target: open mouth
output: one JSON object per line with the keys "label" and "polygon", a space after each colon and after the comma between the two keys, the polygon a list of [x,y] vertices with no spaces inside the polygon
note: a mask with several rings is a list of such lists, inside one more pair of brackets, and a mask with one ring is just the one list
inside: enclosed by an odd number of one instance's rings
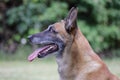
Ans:
{"label": "open mouth", "polygon": [[48,44],[44,45],[38,49],[33,52],[33,53],[28,56],[28,60],[31,61],[32,61],[37,57],[41,58],[49,54],[57,51],[58,50],[58,46],[56,44],[52,43],[53,44]]}

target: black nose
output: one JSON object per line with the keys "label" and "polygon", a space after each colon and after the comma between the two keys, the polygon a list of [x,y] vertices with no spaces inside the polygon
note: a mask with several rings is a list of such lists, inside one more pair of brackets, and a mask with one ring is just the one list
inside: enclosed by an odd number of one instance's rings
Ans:
{"label": "black nose", "polygon": [[27,37],[30,42],[32,41],[33,36],[31,35]]}

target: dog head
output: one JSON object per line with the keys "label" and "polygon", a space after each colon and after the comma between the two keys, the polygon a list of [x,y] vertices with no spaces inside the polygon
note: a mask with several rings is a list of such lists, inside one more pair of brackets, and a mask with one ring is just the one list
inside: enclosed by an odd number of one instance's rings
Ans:
{"label": "dog head", "polygon": [[34,51],[28,58],[29,61],[31,61],[35,59],[37,57],[41,58],[44,57],[49,54],[56,53],[56,55],[61,55],[63,52],[66,46],[70,44],[72,42],[76,32],[77,28],[77,21],[76,23],[77,14],[78,10],[77,9],[73,7],[69,12],[67,17],[63,20],[62,20],[59,22],[57,22],[51,25],[49,25],[47,29],[39,33],[31,35],[28,37],[29,41],[33,44],[40,45],[40,48]]}

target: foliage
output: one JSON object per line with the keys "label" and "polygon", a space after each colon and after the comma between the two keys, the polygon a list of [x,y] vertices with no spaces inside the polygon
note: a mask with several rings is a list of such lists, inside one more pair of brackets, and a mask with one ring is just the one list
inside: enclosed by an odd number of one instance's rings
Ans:
{"label": "foliage", "polygon": [[[103,50],[107,49],[120,48],[120,46],[117,45],[120,43],[120,35],[119,37],[120,31],[120,25],[119,27],[120,23],[120,1],[118,0],[91,0],[93,1],[87,0],[82,0],[78,2],[82,3],[80,4],[82,5],[78,4],[77,4],[79,8],[79,12],[81,15],[82,16],[78,16],[83,20],[84,20],[83,22],[79,21],[78,25],[79,24],[80,26],[84,34],[85,34],[92,46],[95,50],[97,52],[103,51]],[[81,22],[81,25],[80,23]]]}
{"label": "foliage", "polygon": [[83,33],[87,38],[90,43],[96,52],[99,52],[105,49],[112,48],[110,47],[115,47],[116,46],[116,42],[114,42],[115,39],[120,40],[120,35],[119,37],[120,32],[119,27],[118,27],[114,25],[108,26],[111,28],[107,28],[109,27],[104,25],[88,26],[85,22],[81,21],[78,21],[78,25],[79,25],[81,30]]}
{"label": "foliage", "polygon": [[[51,4],[49,8],[47,6],[45,3],[37,3],[33,1],[35,0],[27,2],[26,1],[23,5],[16,7],[15,7],[7,11],[7,14],[8,18],[7,22],[9,25],[18,24],[16,25],[16,29],[18,33],[18,34],[13,37],[16,40],[19,40],[20,38],[18,39],[19,35],[23,35],[23,37],[28,36],[26,35],[31,34],[39,32],[41,27],[42,27],[44,23],[45,25],[47,21],[47,25],[46,25],[47,27],[48,23],[52,22],[56,20],[58,19],[56,18],[60,18],[63,17],[64,14],[68,12],[66,12],[67,10],[67,6],[66,4],[61,2],[62,3],[55,2]],[[52,14],[49,17],[49,15],[51,12]],[[58,9],[59,7],[59,11]],[[56,13],[53,13],[54,12]]]}
{"label": "foliage", "polygon": [[[73,6],[77,6],[79,14],[78,15],[78,25],[80,26],[81,30],[85,35],[96,52],[100,52],[105,50],[106,49],[115,49],[115,48],[119,49],[120,47],[120,35],[119,37],[120,31],[120,0],[77,0],[79,1],[71,0],[65,0],[67,1],[61,0],[22,0],[22,3],[18,6],[14,6],[8,9],[6,12],[7,19],[6,20],[7,28],[10,28],[11,32],[15,33],[13,35],[12,33],[12,38],[9,38],[10,40],[20,42],[21,39],[25,37],[25,38],[29,35],[35,33],[36,33],[45,28],[50,24],[55,22],[58,20],[63,19],[66,15],[69,9]],[[7,0],[3,3],[7,4],[11,0]],[[2,16],[0,16],[0,19],[2,19]],[[4,29],[0,28],[0,31]],[[0,25],[0,26],[4,26],[2,25]]]}

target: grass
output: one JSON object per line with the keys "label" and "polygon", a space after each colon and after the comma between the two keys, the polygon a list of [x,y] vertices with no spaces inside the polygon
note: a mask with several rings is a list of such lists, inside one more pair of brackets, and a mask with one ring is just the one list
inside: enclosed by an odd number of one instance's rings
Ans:
{"label": "grass", "polygon": [[[31,63],[26,60],[27,61],[0,61],[0,80],[59,80],[59,77],[57,71],[57,65],[55,61],[55,60],[44,59],[40,60],[42,59],[38,59],[32,62]],[[119,69],[120,65],[120,59],[114,59],[110,60],[108,59],[103,60],[105,61],[105,64],[106,62],[108,66],[112,73],[113,73],[120,77],[120,67]]]}
{"label": "grass", "polygon": [[57,66],[54,61],[50,62],[48,60],[42,61],[44,60],[36,60],[32,62],[31,63],[26,61],[1,61],[0,64],[0,80],[58,80],[57,67]]}
{"label": "grass", "polygon": [[15,53],[11,53],[7,52],[9,53],[3,52],[4,51],[0,50],[0,60],[5,61],[18,60],[26,60],[28,55],[34,50],[29,46],[24,45],[26,46],[22,45],[20,45]]}
{"label": "grass", "polygon": [[[29,48],[31,47],[21,46],[19,50],[18,48],[17,54],[6,54],[8,55],[4,54],[6,53],[0,52],[0,80],[59,80],[59,76],[57,70],[57,65],[54,58],[53,57],[41,59],[36,59],[35,61],[31,62],[31,63],[27,61],[27,57],[32,51],[33,50]],[[120,77],[120,59],[118,58],[115,58],[111,59],[104,59],[105,62],[109,68],[112,73]]]}
{"label": "grass", "polygon": [[58,80],[57,65],[53,57],[42,59],[37,59],[34,61],[30,63],[31,62],[27,61],[27,58],[29,54],[33,51],[30,46],[26,46],[20,45],[18,51],[17,49],[16,53],[12,54],[11,53],[7,53],[0,51],[0,80]]}
{"label": "grass", "polygon": [[120,78],[120,58],[116,58],[110,59],[111,58],[107,59],[104,59],[104,61],[107,65],[109,69],[112,73],[116,75]]}

